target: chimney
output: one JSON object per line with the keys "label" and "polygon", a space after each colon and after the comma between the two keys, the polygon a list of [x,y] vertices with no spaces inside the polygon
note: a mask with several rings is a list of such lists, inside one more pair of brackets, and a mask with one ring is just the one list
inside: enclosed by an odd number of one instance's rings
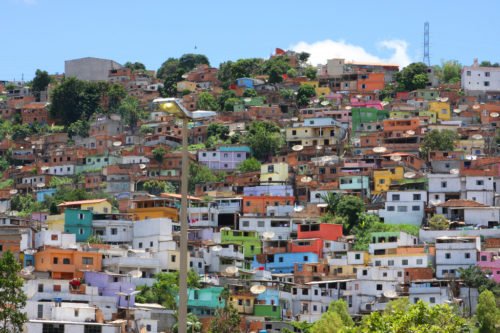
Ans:
{"label": "chimney", "polygon": [[474,58],[473,67],[479,67],[478,58]]}

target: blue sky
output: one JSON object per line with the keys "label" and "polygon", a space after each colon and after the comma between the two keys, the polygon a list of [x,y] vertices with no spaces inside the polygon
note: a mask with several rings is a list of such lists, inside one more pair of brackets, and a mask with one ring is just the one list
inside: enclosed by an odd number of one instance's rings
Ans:
{"label": "blue sky", "polygon": [[465,64],[470,64],[476,56],[481,60],[499,61],[500,51],[498,17],[500,1],[490,0],[462,1],[421,0],[417,1],[395,0],[338,1],[334,0],[283,1],[193,0],[189,1],[147,0],[0,0],[0,31],[2,35],[0,51],[0,80],[20,79],[23,73],[26,80],[32,78],[37,68],[60,74],[64,71],[64,60],[90,56],[113,59],[121,63],[128,61],[141,61],[150,69],[157,69],[165,59],[191,52],[206,54],[215,66],[224,61],[247,57],[268,57],[276,47],[301,50],[314,50],[312,60],[319,62],[338,55],[353,60],[398,62],[403,65],[409,61],[421,60],[423,52],[423,23],[430,21],[431,61],[434,65],[444,59],[456,59]]}

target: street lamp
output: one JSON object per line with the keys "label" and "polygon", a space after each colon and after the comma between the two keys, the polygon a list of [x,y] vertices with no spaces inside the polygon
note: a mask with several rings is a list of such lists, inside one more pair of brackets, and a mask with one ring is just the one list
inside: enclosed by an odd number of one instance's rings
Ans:
{"label": "street lamp", "polygon": [[210,111],[197,111],[191,112],[184,107],[179,99],[175,98],[158,98],[153,100],[153,104],[158,105],[159,109],[171,115],[181,119],[183,123],[182,132],[182,159],[181,182],[181,199],[180,222],[181,227],[180,240],[180,255],[179,278],[179,297],[178,320],[178,333],[187,333],[187,305],[188,301],[187,288],[188,234],[187,213],[188,179],[189,166],[188,163],[188,124],[189,120],[200,120],[216,116],[216,112]]}

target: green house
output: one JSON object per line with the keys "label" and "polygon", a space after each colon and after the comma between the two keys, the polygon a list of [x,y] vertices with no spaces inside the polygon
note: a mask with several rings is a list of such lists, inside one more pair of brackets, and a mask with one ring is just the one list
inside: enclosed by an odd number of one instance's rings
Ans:
{"label": "green house", "polygon": [[352,108],[351,112],[352,118],[352,131],[359,131],[361,124],[363,124],[380,121],[389,118],[389,112],[385,110],[379,110],[374,108],[358,107]]}
{"label": "green house", "polygon": [[252,258],[256,255],[261,254],[262,250],[261,240],[258,233],[254,231],[243,231],[225,230],[221,230],[221,244],[237,244],[243,247],[243,251],[245,258]]}
{"label": "green house", "polygon": [[281,306],[277,305],[263,304],[255,304],[254,307],[254,316],[258,316],[263,317],[274,319],[281,319]]}
{"label": "green house", "polygon": [[108,155],[92,155],[85,157],[82,164],[76,166],[75,171],[78,174],[84,172],[92,171],[97,170],[101,170],[106,166],[118,164],[118,159],[116,156]]}
{"label": "green house", "polygon": [[76,234],[76,242],[86,242],[88,238],[92,235],[92,226],[93,214],[90,210],[70,209],[66,209],[64,212],[64,229],[66,233]]}
{"label": "green house", "polygon": [[198,316],[213,316],[218,308],[222,308],[225,306],[225,302],[221,295],[224,288],[222,287],[208,287],[210,288],[198,289],[188,289],[188,312],[192,313]]}

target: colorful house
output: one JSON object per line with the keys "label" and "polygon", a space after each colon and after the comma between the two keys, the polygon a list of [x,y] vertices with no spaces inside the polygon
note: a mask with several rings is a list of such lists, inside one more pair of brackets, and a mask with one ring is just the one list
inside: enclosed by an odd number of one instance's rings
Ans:
{"label": "colorful house", "polygon": [[484,271],[490,271],[491,277],[496,283],[500,283],[500,259],[496,252],[490,251],[481,251],[479,255],[479,259],[477,265]]}
{"label": "colorful house", "polygon": [[64,202],[58,205],[58,206],[62,213],[66,209],[73,209],[88,210],[95,213],[104,214],[112,212],[112,207],[111,203],[106,200],[108,199],[92,199],[90,200],[85,200],[68,202]]}
{"label": "colorful house", "polygon": [[269,318],[271,320],[278,320],[282,319],[282,314],[279,297],[279,290],[267,289],[265,292],[257,296],[257,299],[254,308],[254,316]]}
{"label": "colorful house", "polygon": [[251,258],[256,255],[262,253],[262,246],[261,241],[257,232],[251,231],[241,231],[225,230],[221,230],[221,244],[237,244],[243,247],[243,251],[245,258]]}
{"label": "colorful house", "polygon": [[134,214],[134,220],[141,220],[157,218],[168,218],[174,221],[178,221],[178,207],[181,207],[171,198],[148,198],[144,198],[133,200],[132,204],[132,208],[128,209],[128,212]]}
{"label": "colorful house", "polygon": [[66,249],[47,247],[49,248],[40,249],[35,255],[35,271],[40,272],[50,272],[52,279],[67,279],[82,278],[85,271],[102,271],[102,255],[96,251],[82,251],[70,249]]}
{"label": "colorful house", "polygon": [[437,115],[437,119],[442,120],[451,120],[451,113],[450,104],[447,102],[435,101],[431,101],[427,104],[429,105],[429,110]]}
{"label": "colorful house", "polygon": [[261,169],[260,182],[286,182],[289,176],[288,171],[288,164],[282,162],[280,163],[275,163],[265,164],[261,165]]}
{"label": "colorful house", "polygon": [[64,212],[64,232],[69,233],[76,235],[76,242],[86,242],[88,238],[92,235],[92,222],[93,216],[92,211],[87,210],[75,209],[66,209]]}
{"label": "colorful house", "polygon": [[285,196],[262,195],[258,196],[243,196],[243,214],[250,214],[259,215],[261,216],[266,215],[268,206],[293,206],[295,199],[295,197],[291,195]]}
{"label": "colorful house", "polygon": [[351,108],[352,122],[352,131],[359,131],[361,124],[363,124],[381,121],[385,119],[389,118],[389,112],[385,110],[379,110],[375,108],[365,108],[362,107],[358,108]]}
{"label": "colorful house", "polygon": [[221,295],[224,288],[222,287],[208,287],[210,288],[196,289],[188,288],[188,312],[194,314],[198,316],[214,316],[216,310],[225,306],[225,302]]}
{"label": "colorful house", "polygon": [[255,256],[252,264],[252,269],[263,269],[269,271],[273,273],[293,273],[295,264],[298,264],[300,269],[304,263],[318,263],[318,255],[314,253],[310,252],[301,252],[299,253],[285,253],[267,254],[263,255]]}
{"label": "colorful house", "polygon": [[385,169],[374,170],[373,173],[374,187],[373,194],[377,194],[388,191],[393,181],[398,181],[404,178],[404,169],[401,165],[393,168]]}

